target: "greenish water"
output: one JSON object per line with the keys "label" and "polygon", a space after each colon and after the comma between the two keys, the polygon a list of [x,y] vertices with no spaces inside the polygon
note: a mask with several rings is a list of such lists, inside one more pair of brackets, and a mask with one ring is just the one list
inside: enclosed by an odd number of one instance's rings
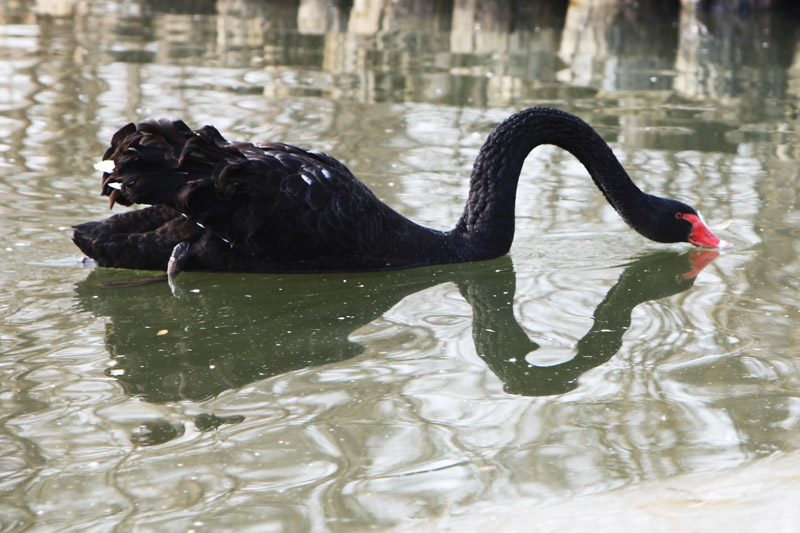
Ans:
{"label": "greenish water", "polygon": [[[800,108],[799,25],[789,16],[717,17],[633,9],[593,9],[536,3],[519,12],[506,3],[331,2],[219,2],[160,7],[154,2],[39,2],[39,8],[0,1],[0,325],[0,530],[135,531],[165,530],[352,531],[439,527],[503,505],[545,507],[688,476],[720,474],[796,453],[800,440],[800,334],[798,330],[798,219]],[[488,131],[507,115],[530,105],[560,106],[596,126],[642,189],[691,203],[712,223],[733,219],[720,235],[736,248],[721,254],[646,242],[618,219],[572,156],[552,147],[537,148],[527,160],[520,185],[516,239],[509,257],[477,264],[383,273],[297,276],[182,273],[173,292],[164,282],[123,288],[110,283],[148,275],[86,265],[70,241],[70,225],[109,215],[94,165],[119,125],[150,116],[180,117],[194,127],[213,122],[229,139],[286,141],[327,151],[344,162],[381,197],[408,217],[438,228],[450,228],[461,214],[471,164]],[[619,509],[594,510],[602,523]],[[691,502],[670,511],[676,521]],[[792,495],[791,480],[774,481]]]}

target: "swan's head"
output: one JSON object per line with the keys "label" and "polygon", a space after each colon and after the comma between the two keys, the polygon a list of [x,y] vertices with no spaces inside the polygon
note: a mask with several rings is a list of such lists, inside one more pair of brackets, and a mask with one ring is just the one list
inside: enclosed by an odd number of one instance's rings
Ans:
{"label": "swan's head", "polygon": [[687,242],[697,247],[715,249],[732,248],[731,244],[714,235],[697,211],[690,206],[678,201],[651,196],[648,208],[649,214],[644,216],[640,226],[634,222],[633,227],[643,235],[657,242]]}

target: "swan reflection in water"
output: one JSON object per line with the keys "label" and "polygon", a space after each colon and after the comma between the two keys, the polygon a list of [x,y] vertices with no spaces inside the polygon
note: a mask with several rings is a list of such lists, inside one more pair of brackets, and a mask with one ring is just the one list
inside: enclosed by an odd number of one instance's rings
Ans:
{"label": "swan reflection in water", "polygon": [[[663,252],[638,258],[626,265],[618,280],[595,310],[593,327],[579,340],[574,358],[552,366],[535,366],[525,358],[538,347],[514,318],[513,307],[516,278],[510,257],[477,263],[387,272],[323,275],[257,276],[196,274],[216,285],[197,293],[188,292],[176,298],[163,282],[123,288],[108,282],[121,272],[98,268],[76,287],[81,306],[92,314],[107,317],[105,344],[115,364],[108,371],[129,395],[153,402],[208,399],[226,390],[291,371],[345,360],[361,354],[365,347],[348,339],[351,333],[383,315],[405,297],[444,282],[454,282],[473,311],[473,338],[476,352],[502,382],[507,393],[530,396],[557,395],[574,389],[581,374],[608,361],[620,348],[634,308],[641,303],[674,295],[690,288],[701,270],[716,258],[719,252],[695,249],[685,253]],[[212,427],[226,421],[206,419],[197,423]],[[181,282],[202,280],[186,276]]]}

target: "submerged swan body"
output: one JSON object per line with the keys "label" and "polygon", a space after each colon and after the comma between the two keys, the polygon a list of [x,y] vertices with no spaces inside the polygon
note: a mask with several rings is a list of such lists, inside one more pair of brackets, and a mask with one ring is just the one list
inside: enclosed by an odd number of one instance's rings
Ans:
{"label": "submerged swan body", "polygon": [[474,164],[467,204],[454,230],[443,232],[416,224],[382,202],[341,163],[329,155],[281,143],[256,144],[226,141],[212,125],[193,131],[181,121],[153,120],[127,125],[115,134],[104,157],[102,194],[110,197],[110,205],[147,204],[151,206],[75,226],[73,241],[100,266],[141,269],[261,272],[309,272],[393,269],[444,263],[468,262],[506,255],[513,241],[515,196],[522,165],[529,152],[540,144],[554,144],[578,157],[606,199],[634,230],[656,242],[689,242],[697,246],[713,248],[730,246],[713,235],[693,208],[680,202],[643,193],[631,180],[604,140],[585,121],[556,109],[530,108],[509,117],[489,135]]}

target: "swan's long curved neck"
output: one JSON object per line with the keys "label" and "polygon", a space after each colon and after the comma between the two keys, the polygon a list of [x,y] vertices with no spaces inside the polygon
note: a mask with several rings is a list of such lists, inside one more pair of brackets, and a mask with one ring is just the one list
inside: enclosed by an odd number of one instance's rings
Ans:
{"label": "swan's long curved neck", "polygon": [[570,152],[585,166],[600,191],[627,223],[633,225],[634,205],[644,194],[631,180],[609,147],[591,126],[574,116],[554,109],[530,108],[508,118],[492,132],[483,146],[474,164],[470,184],[469,199],[462,215],[451,236],[465,240],[471,257],[462,259],[469,260],[486,259],[503,255],[510,249],[514,234],[516,190],[523,163],[530,151],[541,144],[552,144]]}

